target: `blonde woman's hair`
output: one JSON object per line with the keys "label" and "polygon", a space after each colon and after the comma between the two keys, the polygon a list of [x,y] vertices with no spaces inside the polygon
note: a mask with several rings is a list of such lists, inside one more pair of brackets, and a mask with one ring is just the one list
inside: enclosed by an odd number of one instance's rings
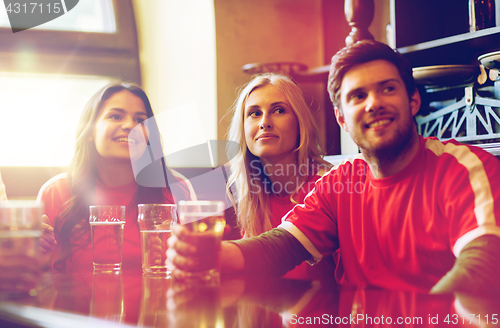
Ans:
{"label": "blonde woman's hair", "polygon": [[247,147],[244,130],[244,115],[246,102],[250,94],[257,89],[269,85],[276,87],[287,99],[298,120],[299,130],[299,140],[297,148],[293,151],[297,152],[298,183],[294,192],[290,195],[292,202],[296,202],[293,197],[309,179],[311,167],[317,168],[313,174],[320,169],[327,170],[332,166],[321,158],[322,152],[319,143],[318,129],[313,116],[304,99],[302,91],[290,78],[284,75],[273,73],[264,73],[256,76],[243,87],[231,110],[233,115],[228,134],[228,139],[237,143],[240,151],[230,162],[231,173],[227,183],[228,194],[235,208],[239,225],[243,229],[245,238],[258,235],[272,228],[272,220],[269,208],[269,198],[272,194],[263,192],[264,188],[264,181],[270,181],[264,171],[259,158],[251,153]]}

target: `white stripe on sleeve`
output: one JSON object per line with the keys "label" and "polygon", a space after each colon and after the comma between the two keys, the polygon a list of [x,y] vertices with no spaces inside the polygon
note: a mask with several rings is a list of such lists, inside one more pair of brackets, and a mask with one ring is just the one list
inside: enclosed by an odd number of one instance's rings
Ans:
{"label": "white stripe on sleeve", "polygon": [[316,248],[305,234],[301,231],[292,223],[288,221],[283,221],[277,228],[283,228],[295,237],[313,257],[314,259],[306,261],[310,264],[313,265],[317,263],[322,259],[322,255]]}

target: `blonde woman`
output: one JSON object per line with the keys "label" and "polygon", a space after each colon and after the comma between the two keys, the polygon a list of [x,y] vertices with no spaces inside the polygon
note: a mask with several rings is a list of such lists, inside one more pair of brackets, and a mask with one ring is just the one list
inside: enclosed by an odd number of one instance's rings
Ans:
{"label": "blonde woman", "polygon": [[[312,114],[304,99],[301,89],[287,76],[271,73],[267,73],[254,77],[241,91],[233,107],[233,116],[229,131],[229,139],[239,144],[241,150],[231,162],[231,172],[228,182],[228,192],[233,202],[243,238],[256,236],[279,225],[282,217],[298,203],[300,204],[309,191],[314,188],[314,183],[320,176],[331,168],[330,164],[322,159],[317,127]],[[315,279],[331,277],[335,267],[332,256],[326,256],[320,263],[312,267],[304,263],[287,273],[284,277],[302,279]]]}

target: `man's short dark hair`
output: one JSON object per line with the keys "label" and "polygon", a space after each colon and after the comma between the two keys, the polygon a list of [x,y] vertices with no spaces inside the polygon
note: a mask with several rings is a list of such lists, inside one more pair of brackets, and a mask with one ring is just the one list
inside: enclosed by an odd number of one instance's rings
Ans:
{"label": "man's short dark hair", "polygon": [[345,47],[336,53],[332,58],[328,81],[328,90],[331,100],[335,107],[341,110],[340,101],[340,88],[345,74],[355,65],[381,59],[389,62],[395,65],[404,83],[409,97],[414,93],[416,87],[412,72],[412,68],[408,61],[398,52],[394,50],[387,45],[373,40],[362,40]]}

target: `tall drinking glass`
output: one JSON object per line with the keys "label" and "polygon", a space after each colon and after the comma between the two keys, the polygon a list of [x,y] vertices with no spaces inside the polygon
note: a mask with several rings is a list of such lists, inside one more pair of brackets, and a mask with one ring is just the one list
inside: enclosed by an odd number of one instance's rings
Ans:
{"label": "tall drinking glass", "polygon": [[170,271],[166,265],[166,252],[168,248],[167,241],[172,233],[171,227],[176,221],[177,216],[176,205],[168,204],[138,204],[138,220],[141,236],[142,264],[143,273],[151,274],[170,275]]}
{"label": "tall drinking glass", "polygon": [[220,255],[221,243],[225,225],[224,213],[225,203],[221,201],[180,201],[178,206],[180,223],[195,234],[197,247],[202,253],[200,257],[203,261],[198,272],[189,273],[189,279],[194,280],[219,282],[220,276]]}
{"label": "tall drinking glass", "polygon": [[91,236],[93,259],[93,263],[94,273],[113,273],[118,274],[121,270],[123,246],[123,233],[125,222],[125,206],[90,206],[90,216],[89,220],[91,228]]}
{"label": "tall drinking glass", "polygon": [[43,214],[43,203],[32,201],[14,201],[10,201],[0,202],[0,299],[6,299],[32,295],[36,292],[34,288],[37,282],[39,253],[38,248],[39,241],[41,234],[41,217]]}

